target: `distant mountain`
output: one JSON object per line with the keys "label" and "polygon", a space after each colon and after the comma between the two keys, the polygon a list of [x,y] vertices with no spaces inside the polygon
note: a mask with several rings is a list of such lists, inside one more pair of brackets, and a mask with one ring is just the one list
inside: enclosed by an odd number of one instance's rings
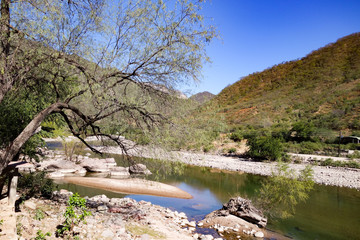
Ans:
{"label": "distant mountain", "polygon": [[207,104],[207,112],[210,106],[217,112],[224,114],[229,124],[234,125],[259,125],[264,126],[282,122],[302,120],[311,120],[319,127],[337,130],[344,129],[360,129],[360,33],[356,33],[340,39],[336,42],[319,49],[298,60],[278,64],[261,72],[254,73],[227,87]]}
{"label": "distant mountain", "polygon": [[207,91],[203,91],[205,92],[201,92],[193,95],[189,98],[201,104],[202,104],[210,100],[215,97],[215,95]]}

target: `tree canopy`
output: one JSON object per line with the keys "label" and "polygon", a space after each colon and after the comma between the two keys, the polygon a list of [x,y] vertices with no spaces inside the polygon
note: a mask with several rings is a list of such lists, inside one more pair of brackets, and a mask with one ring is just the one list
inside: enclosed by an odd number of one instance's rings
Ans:
{"label": "tree canopy", "polygon": [[17,1],[1,0],[0,35],[0,110],[13,113],[1,118],[0,128],[10,130],[12,119],[21,119],[17,131],[9,131],[7,137],[1,136],[0,147],[0,172],[15,158],[25,144],[33,135],[44,120],[54,115],[61,118],[73,134],[86,144],[84,138],[88,135],[107,136],[122,146],[121,139],[103,130],[101,124],[111,117],[113,130],[122,125],[132,125],[148,127],[163,121],[167,115],[160,112],[162,105],[171,95],[167,89],[171,89],[184,82],[198,79],[204,61],[208,61],[205,50],[206,45],[216,34],[213,27],[205,23],[203,16],[198,13],[205,1],[191,1],[183,0],[164,2],[160,0],[128,1],[106,1],[96,0],[92,1],[74,0],[67,1],[53,0],[21,0]]}

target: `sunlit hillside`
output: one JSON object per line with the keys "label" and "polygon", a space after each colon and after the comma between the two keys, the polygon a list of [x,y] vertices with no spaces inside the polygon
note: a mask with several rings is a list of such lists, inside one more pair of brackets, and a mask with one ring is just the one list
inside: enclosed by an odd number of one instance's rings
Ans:
{"label": "sunlit hillside", "polygon": [[279,64],[260,72],[254,73],[226,88],[209,103],[219,113],[224,113],[229,124],[233,125],[246,124],[268,126],[275,123],[311,119],[316,125],[330,129],[360,129],[360,33],[355,33],[310,53],[305,58]]}

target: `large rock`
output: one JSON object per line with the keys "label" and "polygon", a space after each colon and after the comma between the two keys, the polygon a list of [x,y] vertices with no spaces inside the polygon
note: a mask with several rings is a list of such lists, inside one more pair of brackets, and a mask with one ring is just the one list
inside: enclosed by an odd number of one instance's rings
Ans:
{"label": "large rock", "polygon": [[151,173],[144,164],[136,164],[129,167],[129,172],[132,174],[141,174],[150,175]]}
{"label": "large rock", "polygon": [[263,216],[262,212],[254,207],[251,202],[251,201],[240,197],[230,198],[229,202],[224,204],[222,209],[220,210],[219,211],[219,215],[224,215],[231,214],[235,216],[239,217],[249,222],[256,224],[261,227],[265,227],[267,223],[267,219]]}

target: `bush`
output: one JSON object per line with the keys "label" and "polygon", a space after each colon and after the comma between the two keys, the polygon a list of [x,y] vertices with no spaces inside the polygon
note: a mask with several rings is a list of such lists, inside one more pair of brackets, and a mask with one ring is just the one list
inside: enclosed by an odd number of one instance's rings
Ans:
{"label": "bush", "polygon": [[281,157],[284,155],[282,142],[278,139],[272,137],[268,137],[262,136],[264,137],[252,138],[248,139],[247,143],[249,147],[249,149],[248,153],[250,157],[257,158],[265,159],[273,161],[283,158]]}
{"label": "bush", "polygon": [[229,154],[236,153],[236,148],[231,148],[227,150],[229,151],[228,152]]}
{"label": "bush", "polygon": [[75,193],[69,198],[68,205],[64,214],[65,220],[62,226],[59,226],[57,231],[57,235],[61,237],[69,239],[70,238],[78,234],[78,233],[74,232],[74,227],[78,225],[82,222],[86,223],[85,218],[86,217],[91,215],[91,212],[87,211],[86,208],[86,200],[78,195],[78,193]]}
{"label": "bush", "polygon": [[243,139],[243,135],[241,131],[238,129],[236,131],[230,134],[230,139],[234,141],[235,142],[239,142]]}
{"label": "bush", "polygon": [[301,121],[293,124],[291,131],[292,132],[294,136],[294,140],[298,141],[299,142],[303,141],[307,141],[311,140],[313,134],[315,130],[314,125],[310,122],[305,122]]}
{"label": "bush", "polygon": [[311,154],[317,151],[321,151],[323,148],[322,144],[318,142],[314,142],[306,141],[305,142],[301,142],[300,145],[299,153],[306,154]]}
{"label": "bush", "polygon": [[55,189],[55,185],[53,181],[50,179],[45,178],[45,172],[35,172],[37,173],[24,174],[19,178],[18,187],[23,193],[23,195],[25,195],[30,198],[31,197],[37,197],[42,196],[40,197],[50,198],[52,193]]}

